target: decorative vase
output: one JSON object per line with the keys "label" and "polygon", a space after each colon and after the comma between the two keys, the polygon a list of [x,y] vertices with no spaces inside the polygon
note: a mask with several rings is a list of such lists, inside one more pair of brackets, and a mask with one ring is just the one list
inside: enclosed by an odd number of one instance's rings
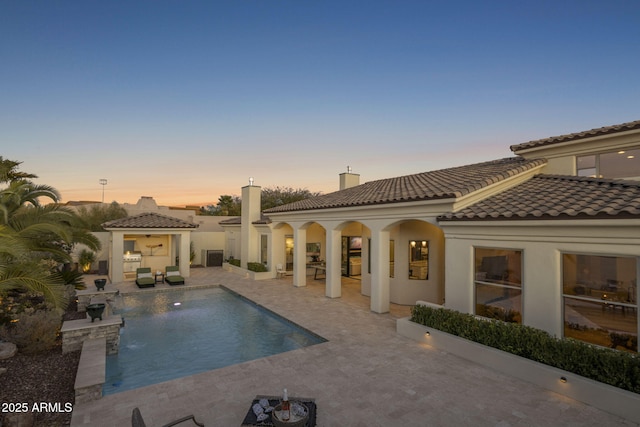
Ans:
{"label": "decorative vase", "polygon": [[103,303],[99,303],[95,304],[91,304],[86,307],[86,310],[91,319],[92,324],[96,318],[99,318],[99,320],[102,320],[102,316],[105,308],[105,304]]}
{"label": "decorative vase", "polygon": [[106,279],[96,279],[95,278],[94,283],[98,291],[104,290],[106,283]]}

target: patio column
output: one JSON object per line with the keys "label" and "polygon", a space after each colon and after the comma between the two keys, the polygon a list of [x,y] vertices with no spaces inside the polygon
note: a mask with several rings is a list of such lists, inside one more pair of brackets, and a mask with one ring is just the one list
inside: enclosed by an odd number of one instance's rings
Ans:
{"label": "patio column", "polygon": [[110,279],[112,283],[118,283],[124,281],[124,267],[123,263],[124,245],[124,232],[116,231],[111,231],[111,241],[109,259]]}
{"label": "patio column", "polygon": [[306,229],[296,224],[293,231],[294,233],[294,244],[293,277],[293,286],[300,287],[306,286],[306,270],[307,272],[306,263]]}
{"label": "patio column", "polygon": [[384,313],[389,312],[390,304],[389,257],[389,252],[390,248],[389,243],[390,235],[389,231],[377,230],[372,229],[371,252],[371,296],[370,305],[371,311],[378,313]]}
{"label": "patio column", "polygon": [[190,277],[190,231],[181,232],[177,237],[179,241],[179,268],[180,272],[183,277]]}
{"label": "patio column", "polygon": [[330,298],[337,298],[341,297],[342,274],[341,263],[341,240],[342,232],[333,227],[327,227],[325,224],[326,234],[326,286],[325,295]]}

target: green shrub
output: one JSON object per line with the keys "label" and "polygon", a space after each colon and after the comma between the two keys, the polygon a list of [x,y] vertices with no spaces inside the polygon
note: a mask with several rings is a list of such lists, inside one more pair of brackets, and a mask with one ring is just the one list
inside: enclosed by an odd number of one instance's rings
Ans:
{"label": "green shrub", "polygon": [[488,346],[573,373],[632,392],[640,393],[640,358],[635,354],[592,345],[584,342],[568,338],[563,339],[554,337],[544,331],[524,325],[493,320],[478,319],[473,315],[445,309],[418,305],[412,308],[411,321]]}
{"label": "green shrub", "polygon": [[228,260],[228,263],[237,267],[240,267],[241,265],[241,260],[239,259],[234,259],[232,258]]}
{"label": "green shrub", "polygon": [[251,271],[258,272],[264,272],[268,271],[267,267],[264,264],[256,262],[249,262],[247,265],[247,269]]}
{"label": "green shrub", "polygon": [[55,346],[62,321],[61,314],[53,310],[39,310],[34,312],[28,311],[23,312],[15,316],[13,323],[0,327],[0,338],[6,341],[12,342],[22,351],[26,353],[35,353],[48,350]]}
{"label": "green shrub", "polygon": [[96,260],[96,254],[92,251],[84,249],[79,253],[78,262],[85,273],[89,272],[91,270],[91,266]]}

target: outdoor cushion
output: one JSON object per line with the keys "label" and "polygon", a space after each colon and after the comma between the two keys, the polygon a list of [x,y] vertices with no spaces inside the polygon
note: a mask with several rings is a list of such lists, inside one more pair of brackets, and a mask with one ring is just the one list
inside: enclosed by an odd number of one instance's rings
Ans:
{"label": "outdoor cushion", "polygon": [[165,269],[166,272],[165,277],[165,282],[171,285],[181,285],[185,284],[183,276],[180,275],[179,268],[178,266],[167,266]]}
{"label": "outdoor cushion", "polygon": [[152,275],[151,270],[152,269],[148,268],[138,268],[136,271],[136,279],[135,284],[140,288],[155,287],[155,280]]}

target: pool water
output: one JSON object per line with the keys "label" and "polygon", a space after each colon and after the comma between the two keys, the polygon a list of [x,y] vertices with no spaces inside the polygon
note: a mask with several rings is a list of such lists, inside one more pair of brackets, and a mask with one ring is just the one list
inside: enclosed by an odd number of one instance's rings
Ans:
{"label": "pool water", "polygon": [[107,356],[106,371],[106,381],[103,387],[103,395],[108,395],[264,357],[320,343],[325,340],[221,287],[214,287],[198,290],[177,290],[129,295],[120,297],[115,312],[123,316],[126,325],[120,331],[119,354]]}

